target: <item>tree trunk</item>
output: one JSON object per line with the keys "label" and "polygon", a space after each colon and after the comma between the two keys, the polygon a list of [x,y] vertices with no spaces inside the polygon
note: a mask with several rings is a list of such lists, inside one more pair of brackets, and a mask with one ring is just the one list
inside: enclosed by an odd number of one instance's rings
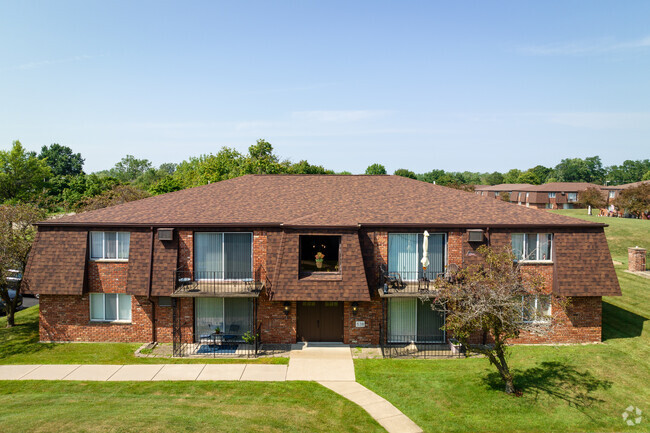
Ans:
{"label": "tree trunk", "polygon": [[497,367],[501,376],[504,381],[505,385],[505,392],[508,394],[513,394],[515,391],[513,377],[506,360],[504,351],[502,343],[497,343],[495,346],[495,351],[497,356],[499,360],[499,364]]}
{"label": "tree trunk", "polygon": [[15,326],[15,316],[13,308],[12,308],[7,305],[7,328],[11,328],[11,327]]}

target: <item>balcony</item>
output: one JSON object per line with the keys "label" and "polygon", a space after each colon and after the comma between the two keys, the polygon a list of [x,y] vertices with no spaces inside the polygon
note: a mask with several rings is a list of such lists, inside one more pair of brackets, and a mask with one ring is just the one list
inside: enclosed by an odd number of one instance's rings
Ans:
{"label": "balcony", "polygon": [[172,297],[257,297],[265,287],[269,287],[270,283],[263,268],[259,268],[256,272],[225,272],[221,271],[207,272],[195,272],[184,269],[179,269],[175,271],[175,285]]}
{"label": "balcony", "polygon": [[385,265],[379,266],[379,293],[381,297],[416,297],[422,295],[429,295],[435,293],[435,283],[436,279],[443,279],[447,281],[453,281],[457,272],[459,271],[459,267],[454,264],[449,264],[443,273],[435,270],[430,270],[424,271],[421,269],[417,271],[393,272],[388,272]]}

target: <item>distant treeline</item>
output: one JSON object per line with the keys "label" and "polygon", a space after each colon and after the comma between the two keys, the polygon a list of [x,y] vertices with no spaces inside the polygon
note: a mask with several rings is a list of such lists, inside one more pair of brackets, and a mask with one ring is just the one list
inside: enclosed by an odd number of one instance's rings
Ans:
{"label": "distant treeline", "polygon": [[[160,194],[250,174],[352,174],[348,172],[337,173],[304,160],[294,163],[275,154],[272,145],[264,140],[259,140],[244,154],[226,146],[215,154],[200,155],[178,163],[165,163],[155,168],[149,160],[127,155],[112,168],[89,174],[83,171],[84,158],[68,147],[56,143],[42,148],[40,153],[26,151],[17,140],[9,151],[0,151],[0,203],[34,203],[50,212],[65,212],[95,209]],[[521,183],[538,184],[556,181],[620,184],[650,179],[650,160],[625,161],[620,165],[603,167],[599,156],[587,158],[564,159],[554,167],[537,166],[526,170],[512,169],[506,173],[450,172],[438,169],[419,174],[406,169],[397,169],[394,174],[437,184],[466,189],[477,184]],[[367,167],[366,174],[387,174],[385,167],[377,163]]]}

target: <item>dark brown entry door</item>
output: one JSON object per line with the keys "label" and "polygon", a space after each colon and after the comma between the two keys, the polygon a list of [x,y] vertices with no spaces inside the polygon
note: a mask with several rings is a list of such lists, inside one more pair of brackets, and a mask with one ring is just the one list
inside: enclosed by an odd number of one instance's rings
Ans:
{"label": "dark brown entry door", "polygon": [[330,301],[326,302],[318,302],[310,301],[308,302],[298,302],[298,339],[304,341],[327,342],[341,342],[343,339],[343,303]]}

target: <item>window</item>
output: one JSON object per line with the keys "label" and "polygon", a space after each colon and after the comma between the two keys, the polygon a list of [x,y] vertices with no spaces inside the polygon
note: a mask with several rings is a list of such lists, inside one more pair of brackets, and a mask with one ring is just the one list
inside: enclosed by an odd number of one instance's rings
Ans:
{"label": "window", "polygon": [[446,236],[442,233],[429,234],[428,245],[428,252],[427,257],[430,263],[426,270],[423,270],[421,262],[424,235],[420,233],[390,233],[388,237],[388,272],[398,272],[403,280],[411,281],[415,281],[424,276],[430,279],[435,279],[439,274],[444,272],[446,259],[445,252]]}
{"label": "window", "polygon": [[522,295],[522,321],[527,323],[542,322],[550,321],[551,317],[551,295]]}
{"label": "window", "polygon": [[529,199],[529,194],[531,193],[527,192],[526,195],[526,199],[527,203]]}
{"label": "window", "polygon": [[496,198],[500,197],[499,196],[499,192],[494,192],[495,199]]}
{"label": "window", "polygon": [[229,335],[232,339],[236,339],[247,332],[251,331],[252,323],[252,317],[253,304],[251,298],[227,298],[199,297],[195,299],[195,337],[198,341],[199,339],[215,332],[217,326],[220,332]]}
{"label": "window", "polygon": [[252,233],[195,232],[194,243],[195,255],[194,259],[196,280],[252,279]]}
{"label": "window", "polygon": [[172,298],[167,296],[162,296],[158,298],[158,303],[159,307],[171,307],[172,305]]}
{"label": "window", "polygon": [[426,342],[445,342],[445,332],[441,329],[444,325],[445,319],[445,312],[437,309],[432,309],[430,300],[423,302],[416,298],[391,298],[388,303],[388,341],[395,343]]}
{"label": "window", "polygon": [[129,255],[130,236],[130,232],[105,232],[93,231],[89,233],[91,238],[90,255],[91,260],[113,259],[114,260],[127,260]]}
{"label": "window", "polygon": [[546,203],[546,209],[552,209],[552,204],[550,203]]}
{"label": "window", "polygon": [[609,191],[609,198],[611,199],[615,198],[616,192],[617,191]]}
{"label": "window", "polygon": [[569,202],[573,202],[577,201],[577,193],[568,193],[567,196],[567,201]]}
{"label": "window", "polygon": [[110,322],[114,321],[127,322],[131,322],[131,296],[126,294],[118,294],[90,293],[90,317],[91,321],[103,321]]}
{"label": "window", "polygon": [[556,193],[554,192],[549,192],[548,194],[548,198],[556,198]]}
{"label": "window", "polygon": [[551,254],[552,250],[552,234],[547,233],[535,234],[524,234],[518,233],[512,235],[511,239],[513,252],[515,256],[516,260],[527,261],[548,261],[552,260]]}
{"label": "window", "polygon": [[340,248],[341,236],[313,235],[302,235],[300,238],[300,272],[304,273],[321,272],[340,272]]}

